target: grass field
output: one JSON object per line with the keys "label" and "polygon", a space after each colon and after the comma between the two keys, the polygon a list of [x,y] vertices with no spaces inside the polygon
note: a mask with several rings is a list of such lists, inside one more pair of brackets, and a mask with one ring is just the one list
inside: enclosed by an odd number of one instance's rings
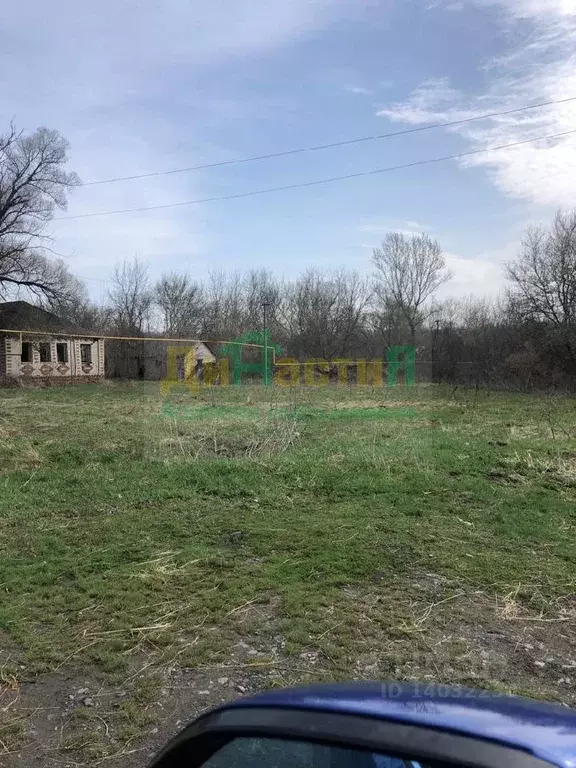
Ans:
{"label": "grass field", "polygon": [[248,387],[174,393],[163,403],[157,384],[141,383],[38,390],[0,390],[0,760],[15,765],[65,765],[116,761],[121,765],[138,765],[183,722],[205,707],[250,690],[311,680],[382,678],[433,680],[510,691],[576,704],[576,399],[417,388],[380,389],[338,387],[289,389]]}

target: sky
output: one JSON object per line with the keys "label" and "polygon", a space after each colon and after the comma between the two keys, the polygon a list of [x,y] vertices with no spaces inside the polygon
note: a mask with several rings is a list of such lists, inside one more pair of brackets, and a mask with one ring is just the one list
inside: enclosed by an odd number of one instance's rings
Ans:
{"label": "sky", "polygon": [[[482,149],[576,129],[576,101],[455,126],[247,163],[107,184],[88,184],[116,177],[177,169],[442,123],[576,96],[576,0],[213,0],[193,3],[182,0],[104,0],[91,4],[68,0],[20,0],[0,8],[0,132],[12,120],[27,132],[43,125],[59,130],[70,142],[69,165],[87,185],[74,189],[63,217],[219,197],[378,169]],[[177,270],[203,280],[210,270],[241,270],[266,267],[288,280],[310,266],[326,269],[348,268],[370,275],[372,250],[388,231],[426,232],[439,240],[455,277],[441,289],[443,296],[496,295],[503,289],[502,264],[516,256],[524,229],[531,224],[548,223],[557,208],[576,205],[576,134],[449,161],[270,194],[130,213],[54,220],[48,228],[55,248],[74,273],[85,279],[94,299],[105,299],[114,265],[137,256],[148,264],[153,278]]]}

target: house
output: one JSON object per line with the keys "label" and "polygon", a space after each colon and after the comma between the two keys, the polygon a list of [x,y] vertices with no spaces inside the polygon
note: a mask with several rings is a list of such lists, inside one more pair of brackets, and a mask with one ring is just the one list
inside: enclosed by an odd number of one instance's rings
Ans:
{"label": "house", "polygon": [[40,382],[50,380],[60,384],[69,381],[93,381],[104,377],[104,340],[77,328],[50,312],[24,301],[0,303],[0,381],[7,383],[18,381]]}

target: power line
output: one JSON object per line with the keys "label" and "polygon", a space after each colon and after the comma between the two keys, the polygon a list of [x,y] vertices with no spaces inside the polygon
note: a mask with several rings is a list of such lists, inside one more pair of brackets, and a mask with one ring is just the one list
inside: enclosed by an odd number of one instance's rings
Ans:
{"label": "power line", "polygon": [[0,333],[5,334],[46,336],[74,338],[82,339],[87,338],[108,340],[150,342],[171,342],[192,343],[225,344],[255,348],[261,348],[265,345],[259,344],[236,341],[180,338],[142,336],[131,337],[94,334],[90,333],[80,334],[58,332],[40,331],[17,329],[0,329]]}
{"label": "power line", "polygon": [[464,152],[448,156],[417,161],[401,165],[391,166],[385,168],[316,180],[228,195],[191,200],[175,203],[99,212],[95,212],[55,218],[54,221],[61,221],[136,212],[141,212],[179,207],[204,203],[230,200],[301,188],[316,186],[355,178],[366,177],[398,170],[438,163],[462,158],[479,154],[507,149],[543,140],[550,140],[576,133],[576,128],[560,133],[537,137],[502,145]]}
{"label": "power line", "polygon": [[236,164],[240,164],[332,148],[379,140],[426,131],[439,128],[445,128],[491,118],[508,115],[548,106],[566,103],[576,100],[576,96],[558,100],[554,100],[503,111],[488,113],[468,118],[441,123],[437,123],[383,134],[362,137],[324,144],[281,151],[267,154],[235,159],[164,171],[140,174],[86,182],[83,186],[90,186],[114,183],[122,181],[133,180],[184,173]]}

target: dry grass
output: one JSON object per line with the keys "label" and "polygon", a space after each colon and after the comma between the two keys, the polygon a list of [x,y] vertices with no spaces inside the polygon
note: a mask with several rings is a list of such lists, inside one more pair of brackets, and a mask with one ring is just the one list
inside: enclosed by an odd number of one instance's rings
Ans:
{"label": "dry grass", "polygon": [[529,450],[523,452],[515,451],[514,454],[506,458],[506,462],[520,471],[527,471],[536,473],[553,474],[564,483],[576,484],[576,454],[567,454],[559,451],[554,455],[538,455],[534,452]]}
{"label": "dry grass", "polygon": [[224,425],[215,420],[200,426],[189,421],[170,420],[168,424],[168,436],[159,438],[158,457],[165,462],[175,461],[192,462],[208,458],[254,458],[258,457],[269,458],[283,453],[293,446],[299,435],[297,419],[269,419],[261,423],[248,424],[241,422],[235,424],[228,422]]}
{"label": "dry grass", "polygon": [[[205,392],[200,397],[174,393],[175,410],[167,412],[153,386],[109,386],[72,389],[0,393],[0,625],[9,629],[11,649],[0,679],[5,686],[20,685],[8,712],[11,727],[0,731],[0,753],[31,742],[47,744],[56,761],[84,763],[122,759],[129,766],[142,763],[141,746],[154,723],[164,727],[236,692],[315,679],[374,678],[430,679],[509,690],[571,702],[574,696],[564,682],[573,652],[576,497],[572,441],[576,411],[571,400],[556,402],[552,429],[537,397],[436,392],[432,387],[401,390],[342,389],[289,391],[254,387]],[[83,707],[76,693],[88,680],[94,707]],[[56,702],[60,731],[44,716]],[[218,676],[231,680],[219,689]]]}

